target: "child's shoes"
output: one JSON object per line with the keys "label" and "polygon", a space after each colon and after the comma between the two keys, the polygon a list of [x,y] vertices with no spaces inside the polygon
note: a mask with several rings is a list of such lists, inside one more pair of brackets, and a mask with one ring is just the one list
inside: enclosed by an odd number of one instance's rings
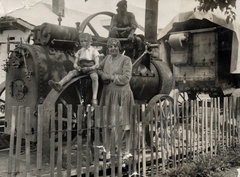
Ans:
{"label": "child's shoes", "polygon": [[96,99],[92,99],[92,106],[94,107],[98,106],[98,100]]}
{"label": "child's shoes", "polygon": [[57,82],[52,81],[54,80],[49,80],[48,83],[50,86],[52,88],[56,91],[60,92],[62,90],[62,86]]}
{"label": "child's shoes", "polygon": [[[107,152],[106,155],[106,160],[107,162],[110,161],[111,157],[111,153],[109,152]],[[102,152],[99,157],[99,160],[102,161],[103,161],[104,157],[102,156],[104,156]]]}

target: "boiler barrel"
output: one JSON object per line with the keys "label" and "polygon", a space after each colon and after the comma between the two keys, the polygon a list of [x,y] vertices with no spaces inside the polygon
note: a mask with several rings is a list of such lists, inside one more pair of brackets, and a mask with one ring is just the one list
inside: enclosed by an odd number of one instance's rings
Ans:
{"label": "boiler barrel", "polygon": [[35,27],[34,32],[34,43],[37,44],[45,45],[50,43],[53,39],[57,40],[61,40],[76,41],[76,42],[79,41],[79,33],[77,29],[72,27],[61,26],[47,23],[43,23],[42,25]]}
{"label": "boiler barrel", "polygon": [[[153,61],[152,59],[150,66],[151,71],[146,69],[142,66],[138,66],[138,68],[133,68],[133,73],[132,78],[130,82],[131,88],[133,92],[134,98],[136,100],[143,100],[148,101],[154,96],[161,93],[162,94],[169,94],[172,89],[173,84],[172,77],[172,73],[166,63],[159,61]],[[140,71],[136,74],[135,70]]]}

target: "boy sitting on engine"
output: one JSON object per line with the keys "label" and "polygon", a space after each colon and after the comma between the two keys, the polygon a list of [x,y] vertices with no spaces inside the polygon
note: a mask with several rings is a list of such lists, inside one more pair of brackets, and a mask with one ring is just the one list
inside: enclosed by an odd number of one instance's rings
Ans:
{"label": "boy sitting on engine", "polygon": [[59,92],[62,90],[63,85],[70,81],[73,77],[75,77],[84,73],[85,74],[90,75],[92,82],[93,97],[92,98],[92,105],[95,106],[98,104],[97,98],[98,86],[99,88],[97,69],[99,65],[99,53],[96,49],[91,46],[92,40],[92,38],[90,34],[86,33],[79,34],[80,44],[82,48],[80,50],[79,49],[75,55],[74,70],[70,71],[62,80],[58,82],[54,82],[53,80],[49,80],[48,84],[55,90]]}

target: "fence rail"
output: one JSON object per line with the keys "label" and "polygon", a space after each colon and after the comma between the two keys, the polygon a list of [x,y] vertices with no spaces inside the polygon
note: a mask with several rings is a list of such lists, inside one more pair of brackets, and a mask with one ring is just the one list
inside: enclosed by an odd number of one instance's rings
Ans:
{"label": "fence rail", "polygon": [[[63,117],[63,105],[58,105],[56,109],[50,113],[50,124],[47,132],[43,131],[47,127],[43,127],[44,113],[44,108],[40,104],[38,108],[37,141],[36,143],[30,142],[31,129],[29,129],[31,120],[30,108],[18,107],[12,107],[12,119],[10,145],[8,163],[7,176],[67,176],[67,177],[75,175],[79,177],[84,173],[86,177],[92,175],[97,176],[122,176],[126,174],[134,176],[138,175],[145,176],[157,176],[160,172],[172,167],[183,165],[187,160],[198,159],[200,155],[208,155],[212,156],[216,155],[220,147],[222,148],[236,145],[240,139],[240,99],[235,99],[232,97],[227,97],[221,100],[220,98],[179,102],[166,100],[156,101],[156,103],[151,109],[146,105],[135,105],[132,120],[129,126],[131,127],[131,154],[133,155],[123,159],[126,143],[124,138],[119,138],[124,136],[121,126],[126,126],[120,122],[122,115],[121,107],[116,107],[115,125],[110,126],[106,126],[106,111],[105,107],[96,107],[93,113],[91,107],[87,107],[87,115],[83,114],[85,108],[79,104],[77,111],[77,120],[72,120],[73,110],[72,105],[67,105],[67,117]],[[108,161],[106,157],[106,138],[109,131],[110,131],[111,146],[110,150],[112,158]],[[45,154],[43,149],[44,137],[49,137],[49,150],[50,154]],[[102,161],[98,158],[103,155]],[[16,136],[16,142],[13,140]],[[99,113],[103,112],[103,116]]]}

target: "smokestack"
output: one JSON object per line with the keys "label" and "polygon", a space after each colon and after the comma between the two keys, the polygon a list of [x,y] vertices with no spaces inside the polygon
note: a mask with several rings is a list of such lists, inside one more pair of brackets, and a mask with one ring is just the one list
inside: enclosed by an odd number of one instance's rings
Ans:
{"label": "smokestack", "polygon": [[145,39],[147,42],[156,43],[157,41],[157,31],[158,13],[158,0],[146,0],[146,4],[145,19]]}
{"label": "smokestack", "polygon": [[61,14],[62,17],[64,17],[65,8],[65,4],[64,0],[52,0],[52,12],[53,12],[57,15]]}

